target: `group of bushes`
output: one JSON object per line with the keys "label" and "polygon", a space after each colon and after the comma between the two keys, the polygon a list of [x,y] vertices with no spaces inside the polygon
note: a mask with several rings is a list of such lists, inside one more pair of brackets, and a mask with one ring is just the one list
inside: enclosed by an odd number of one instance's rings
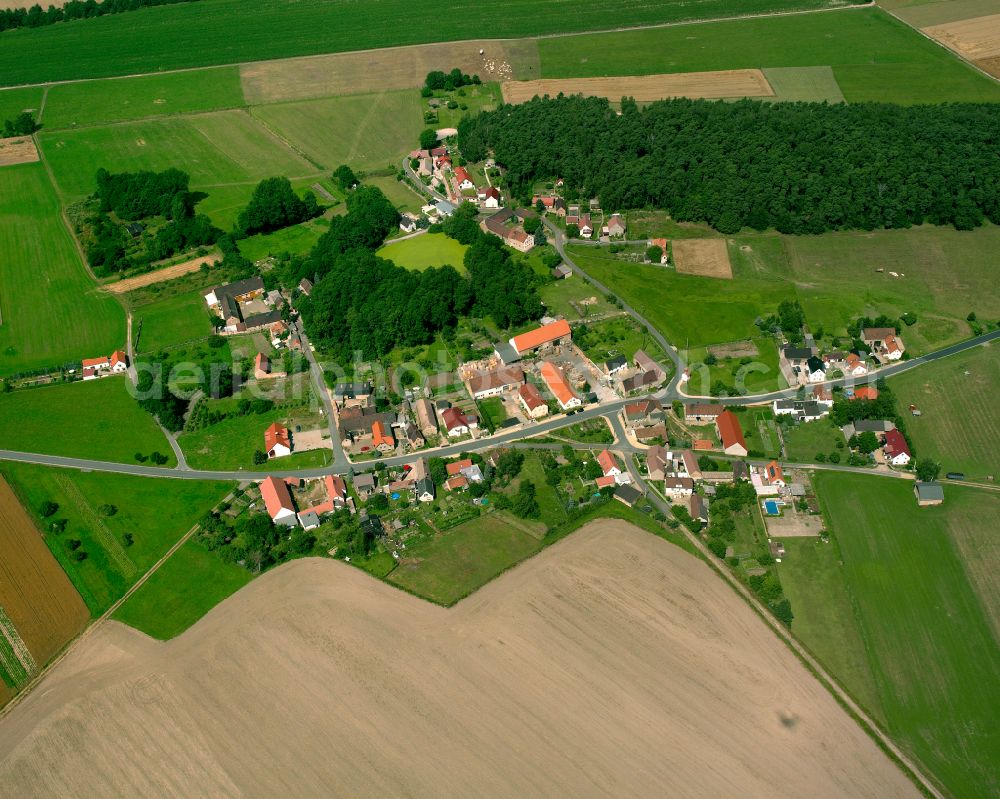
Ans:
{"label": "group of bushes", "polygon": [[50,5],[45,9],[38,3],[31,6],[0,10],[0,32],[21,28],[31,29],[48,26],[61,22],[94,18],[106,15],[122,13],[148,7],[196,1],[197,0],[70,0],[61,6]]}

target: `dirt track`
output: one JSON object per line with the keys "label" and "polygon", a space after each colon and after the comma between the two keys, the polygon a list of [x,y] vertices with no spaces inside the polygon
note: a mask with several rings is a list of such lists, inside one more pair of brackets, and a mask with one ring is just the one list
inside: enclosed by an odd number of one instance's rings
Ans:
{"label": "dirt track", "polygon": [[555,96],[559,94],[605,97],[616,102],[626,95],[641,103],[675,97],[718,99],[736,97],[773,97],[774,92],[763,73],[756,68],[712,72],[678,73],[625,77],[548,79],[506,82],[502,86],[504,101],[515,104],[528,101],[535,96]]}
{"label": "dirt track", "polygon": [[131,278],[127,278],[107,285],[105,288],[110,292],[118,294],[124,293],[153,284],[170,280],[199,270],[204,263],[212,264],[221,260],[221,253],[217,252],[208,255],[199,257],[167,267],[148,272]]}
{"label": "dirt track", "polygon": [[700,562],[663,541],[618,521],[593,524],[497,580],[451,610],[431,606],[337,562],[301,560],[262,577],[174,642],[160,644],[117,624],[109,624],[83,643],[0,726],[0,796],[329,795],[334,785],[338,795],[480,796],[873,797],[917,796],[916,791],[747,607]]}

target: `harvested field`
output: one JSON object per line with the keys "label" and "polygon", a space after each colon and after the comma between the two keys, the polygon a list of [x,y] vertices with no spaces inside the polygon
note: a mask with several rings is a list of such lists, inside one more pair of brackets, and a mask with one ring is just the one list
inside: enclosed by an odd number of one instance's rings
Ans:
{"label": "harvested field", "polygon": [[19,137],[15,138],[0,138],[0,167],[26,163],[37,162],[39,157],[35,143],[32,137]]}
{"label": "harvested field", "polygon": [[531,795],[917,797],[917,791],[763,624],[703,563],[664,541],[619,521],[601,521],[587,526],[447,611],[407,595],[341,563],[317,559],[297,561],[261,576],[174,641],[161,644],[114,622],[101,628],[56,668],[45,686],[0,721],[0,794],[18,797],[68,795],[311,795],[327,793],[333,784],[342,795],[515,796]]}
{"label": "harvested field", "polygon": [[752,339],[739,341],[707,347],[707,351],[719,358],[731,358],[756,357],[759,353],[759,349],[756,343]]}
{"label": "harvested field", "polygon": [[677,73],[640,76],[585,78],[547,79],[503,82],[502,87],[504,101],[513,104],[529,101],[534,96],[565,94],[605,97],[616,102],[626,95],[641,103],[675,97],[702,98],[714,99],[740,97],[771,97],[775,94],[763,73],[758,69],[740,69],[709,72]]}
{"label": "harvested field", "polygon": [[174,279],[199,270],[203,264],[213,264],[221,261],[221,253],[215,252],[206,256],[202,256],[177,264],[113,283],[106,286],[107,290],[113,293],[120,294],[157,283]]}
{"label": "harvested field", "polygon": [[242,64],[240,71],[245,98],[250,105],[285,100],[307,99],[338,95],[382,92],[387,90],[417,88],[422,85],[428,72],[459,67],[463,72],[479,75],[484,82],[534,78],[540,75],[536,40],[474,41],[442,43]]}
{"label": "harvested field", "polygon": [[672,244],[673,254],[677,273],[732,280],[733,276],[726,240],[722,239],[677,239]]}
{"label": "harvested field", "polygon": [[[81,598],[49,550],[41,536],[8,484],[0,477],[0,565],[0,688],[6,681],[20,685],[39,667],[50,659],[87,624],[89,613]],[[0,692],[0,703],[10,696]]]}
{"label": "harvested field", "polygon": [[995,58],[1000,57],[1000,14],[994,14],[923,28],[923,32],[930,36],[961,56],[981,66],[978,62],[985,61],[996,68]]}

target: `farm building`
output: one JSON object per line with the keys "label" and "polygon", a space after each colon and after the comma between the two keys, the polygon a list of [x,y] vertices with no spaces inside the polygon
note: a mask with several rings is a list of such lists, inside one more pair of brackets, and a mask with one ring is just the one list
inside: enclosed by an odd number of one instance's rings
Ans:
{"label": "farm building", "polygon": [[530,383],[523,383],[518,390],[519,399],[526,412],[531,418],[536,419],[546,416],[549,412],[548,406],[541,394],[536,386]]}
{"label": "farm building", "polygon": [[285,482],[269,476],[260,485],[261,494],[268,513],[274,523],[286,526],[296,526],[298,521],[291,495]]}
{"label": "farm building", "polygon": [[571,339],[571,329],[569,323],[565,320],[558,320],[509,339],[509,344],[515,351],[519,355],[546,347],[569,343]]}
{"label": "farm building", "polygon": [[745,457],[748,451],[738,417],[731,410],[724,410],[716,419],[716,429],[722,444],[723,451],[727,454]]}
{"label": "farm building", "polygon": [[515,366],[506,366],[498,369],[479,371],[469,379],[468,385],[470,393],[475,400],[483,399],[514,391],[524,382],[524,374],[522,368]]}
{"label": "farm building", "polygon": [[940,484],[931,482],[917,482],[914,487],[914,492],[918,506],[922,507],[927,506],[933,506],[942,504],[944,500],[944,493],[943,488]]}
{"label": "farm building", "polygon": [[583,405],[581,399],[576,395],[565,376],[562,369],[548,361],[542,361],[539,368],[540,374],[546,385],[564,411]]}
{"label": "farm building", "polygon": [[685,421],[699,423],[703,423],[714,422],[725,410],[725,406],[721,404],[695,403],[685,405]]}
{"label": "farm building", "polygon": [[275,422],[270,425],[265,431],[264,437],[265,447],[265,452],[269,458],[276,458],[290,455],[292,451],[292,446],[289,432],[287,428]]}

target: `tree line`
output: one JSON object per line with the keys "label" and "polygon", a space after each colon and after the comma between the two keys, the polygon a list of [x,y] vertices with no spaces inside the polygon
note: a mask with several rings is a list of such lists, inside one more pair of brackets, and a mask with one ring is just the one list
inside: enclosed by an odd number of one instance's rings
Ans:
{"label": "tree line", "polygon": [[39,130],[41,126],[36,122],[32,113],[26,111],[20,113],[13,119],[4,120],[2,138],[10,138],[28,136]]}
{"label": "tree line", "polygon": [[481,78],[477,75],[464,74],[458,67],[447,73],[440,71],[432,71],[427,74],[422,91],[423,96],[428,97],[432,95],[434,91],[439,90],[450,91],[468,85],[481,85]]}
{"label": "tree line", "polygon": [[59,22],[93,18],[137,10],[141,8],[187,2],[196,2],[196,0],[71,0],[61,7],[50,5],[45,9],[37,3],[29,7],[0,10],[0,32],[20,28],[37,28],[55,24]]}
{"label": "tree line", "polygon": [[726,102],[680,99],[658,101],[640,109],[634,101],[624,97],[619,116],[606,99],[558,96],[505,107],[461,120],[458,143],[466,159],[477,162],[492,152],[506,171],[512,194],[526,201],[536,181],[563,178],[569,196],[598,196],[604,209],[657,208],[667,210],[678,221],[706,222],[725,234],[745,227],[794,234],[812,234],[843,229],[905,228],[927,222],[970,230],[987,220],[1000,224],[1000,163],[995,156],[1000,126],[1000,104],[948,104],[905,107],[882,103],[839,104],[813,103]]}

